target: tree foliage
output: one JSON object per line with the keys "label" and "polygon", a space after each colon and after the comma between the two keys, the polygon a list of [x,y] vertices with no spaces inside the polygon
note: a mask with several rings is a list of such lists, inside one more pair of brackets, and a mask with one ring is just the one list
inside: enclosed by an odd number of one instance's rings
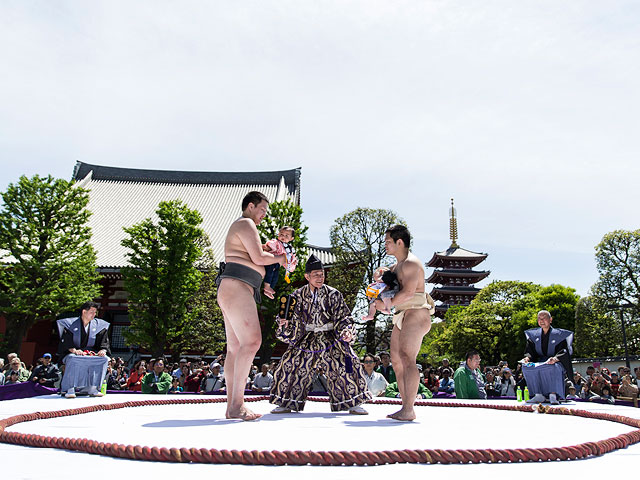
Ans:
{"label": "tree foliage", "polygon": [[215,282],[217,274],[217,269],[212,267],[204,272],[198,289],[187,303],[187,309],[189,320],[185,323],[182,335],[175,340],[172,347],[175,362],[177,360],[178,354],[182,352],[194,352],[200,355],[211,355],[222,352],[226,343],[223,315],[217,301],[217,288]]}
{"label": "tree foliage", "polygon": [[495,281],[482,289],[468,307],[456,306],[450,308],[447,312],[442,326],[431,331],[423,343],[421,352],[430,357],[449,357],[450,359],[463,360],[466,352],[471,349],[479,350],[484,363],[494,365],[505,359],[512,363],[520,359],[524,353],[525,341],[524,330],[537,326],[537,311],[548,310],[554,318],[553,326],[561,328],[574,329],[575,308],[578,298],[573,289],[559,285],[553,285],[546,287],[527,282],[509,281]]}
{"label": "tree foliage", "polygon": [[[332,247],[337,258],[337,263],[331,276],[331,285],[349,294],[349,301],[356,296],[356,304],[368,309],[365,299],[365,291],[368,284],[373,282],[374,271],[381,265],[389,265],[392,260],[387,254],[384,244],[385,231],[394,224],[407,225],[395,212],[389,210],[365,208],[357,208],[335,220],[330,230],[330,238]],[[389,344],[391,320],[389,316],[379,314],[375,320],[361,325],[359,329],[364,331],[364,346],[367,351],[374,352],[378,350],[381,345],[384,349]]]}
{"label": "tree foliage", "polygon": [[197,266],[202,257],[208,241],[200,225],[202,218],[196,210],[191,210],[179,200],[160,203],[156,213],[158,220],[156,224],[149,218],[131,227],[124,229],[128,236],[121,243],[129,249],[127,256],[130,265],[122,269],[126,289],[129,293],[129,309],[131,326],[125,335],[128,342],[139,345],[151,351],[154,356],[160,356],[184,335],[187,327],[198,309],[188,309],[188,303],[199,288],[202,275]]}
{"label": "tree foliage", "polygon": [[599,279],[592,288],[592,294],[605,302],[614,304],[629,303],[633,304],[637,307],[640,303],[640,229],[634,231],[616,230],[605,235],[600,243],[595,247],[596,264],[599,274]]}
{"label": "tree foliage", "polygon": [[36,175],[30,179],[23,175],[16,184],[10,184],[2,196],[4,205],[0,217],[0,312],[6,319],[6,331],[2,357],[7,350],[19,352],[23,337],[31,326],[38,320],[51,318],[64,311],[75,310],[84,302],[97,296],[100,290],[96,268],[96,255],[90,243],[91,232],[87,224],[90,214],[86,208],[89,200],[87,191],[73,186],[69,181]]}
{"label": "tree foliage", "polygon": [[277,325],[275,319],[279,309],[278,297],[291,293],[295,285],[299,286],[304,283],[304,267],[307,257],[307,235],[308,227],[303,224],[302,219],[303,209],[290,199],[270,203],[268,212],[264,219],[257,227],[263,243],[278,236],[279,230],[284,226],[289,226],[295,229],[295,235],[291,243],[299,262],[297,268],[290,275],[291,283],[287,283],[284,278],[285,274],[284,268],[279,268],[279,276],[274,300],[269,299],[263,295],[263,300],[260,309],[264,323],[262,327],[262,341],[261,348],[258,354],[260,358],[260,363],[264,363],[270,360],[276,341],[275,333]]}

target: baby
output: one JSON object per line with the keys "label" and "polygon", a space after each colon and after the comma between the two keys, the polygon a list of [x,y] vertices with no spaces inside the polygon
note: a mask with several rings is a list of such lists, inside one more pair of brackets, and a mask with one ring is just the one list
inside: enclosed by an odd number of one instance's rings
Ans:
{"label": "baby", "polygon": [[399,290],[399,287],[396,274],[388,269],[383,267],[377,270],[374,274],[374,282],[367,287],[366,295],[370,300],[369,314],[363,317],[363,321],[369,321],[373,319],[376,311],[375,300],[379,297],[383,302],[386,308],[380,312],[387,314],[391,313],[391,300]]}
{"label": "baby", "polygon": [[[263,249],[275,255],[286,255],[286,262],[284,266],[285,270],[285,279],[289,284],[289,273],[293,272],[297,265],[298,261],[292,246],[288,244],[294,239],[295,231],[291,226],[284,226],[279,231],[278,238],[267,241]],[[264,287],[263,288],[264,294],[269,298],[273,299],[275,294],[275,287],[278,281],[279,271],[280,264],[276,263],[265,267]]]}

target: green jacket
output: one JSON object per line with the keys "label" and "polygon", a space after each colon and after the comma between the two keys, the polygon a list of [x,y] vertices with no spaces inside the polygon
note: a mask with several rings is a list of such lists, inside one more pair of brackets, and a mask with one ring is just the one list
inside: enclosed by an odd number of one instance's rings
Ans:
{"label": "green jacket", "polygon": [[[157,382],[155,380],[155,376],[153,372],[151,372],[146,374],[142,381],[141,388],[142,393],[152,393],[167,394],[172,384],[172,376],[165,372],[161,374]],[[155,391],[153,387],[154,383],[157,387],[157,391]]]}
{"label": "green jacket", "polygon": [[[399,391],[397,382],[393,382],[388,384],[385,390],[385,397],[399,398]],[[418,386],[418,394],[423,396],[423,398],[430,398],[434,397],[432,393],[421,381]]]}
{"label": "green jacket", "polygon": [[[479,399],[483,398],[480,394],[477,384],[470,370],[464,365],[457,369],[454,375],[455,390],[456,398],[467,399]],[[484,377],[478,368],[476,372],[484,382]]]}

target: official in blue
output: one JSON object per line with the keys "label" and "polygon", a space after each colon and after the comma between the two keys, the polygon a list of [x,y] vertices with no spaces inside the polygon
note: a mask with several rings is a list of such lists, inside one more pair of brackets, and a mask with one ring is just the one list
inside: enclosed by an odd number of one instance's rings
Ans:
{"label": "official in blue", "polygon": [[540,328],[532,329],[525,331],[527,341],[523,363],[523,372],[529,391],[534,396],[527,402],[532,403],[544,403],[548,398],[550,403],[555,405],[559,403],[557,399],[565,399],[565,384],[564,377],[574,378],[571,361],[573,333],[568,330],[552,328],[551,324],[553,320],[549,311],[543,310],[538,313],[537,320]]}
{"label": "official in blue", "polygon": [[106,374],[109,360],[110,348],[108,335],[109,323],[101,319],[95,318],[99,304],[92,302],[87,302],[81,306],[81,316],[74,318],[66,318],[57,321],[60,338],[58,353],[58,362],[65,365],[64,375],[61,384],[61,392],[68,398],[75,398],[77,393],[85,393],[91,396],[98,397],[104,395],[99,391]]}

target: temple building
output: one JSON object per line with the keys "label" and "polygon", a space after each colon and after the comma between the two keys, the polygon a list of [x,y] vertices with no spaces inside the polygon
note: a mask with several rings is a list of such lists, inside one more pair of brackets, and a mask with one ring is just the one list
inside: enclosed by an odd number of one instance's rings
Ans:
{"label": "temple building", "polygon": [[436,252],[426,266],[434,268],[433,274],[425,281],[435,285],[430,294],[437,303],[435,316],[443,320],[450,305],[469,305],[480,289],[472,286],[489,276],[490,271],[478,271],[473,269],[487,258],[488,254],[474,252],[460,247],[457,242],[458,238],[457,216],[455,207],[451,198],[450,219],[450,232],[451,244],[449,248],[440,252]]}
{"label": "temple building", "polygon": [[[93,165],[78,161],[72,175],[78,186],[89,190],[89,203],[87,209],[92,212],[89,222],[92,233],[92,243],[96,251],[98,270],[101,274],[102,296],[94,300],[101,304],[99,316],[111,323],[110,336],[112,351],[120,356],[129,351],[122,332],[130,325],[127,303],[128,294],[124,289],[124,283],[120,269],[127,265],[126,248],[120,244],[126,235],[122,227],[131,227],[147,218],[158,219],[155,213],[161,201],[180,200],[190,208],[198,210],[203,218],[202,228],[209,237],[215,262],[224,261],[224,242],[229,225],[240,216],[242,199],[249,191],[256,190],[266,195],[270,202],[291,199],[295,204],[300,205],[301,169],[261,172],[203,172],[136,169]],[[19,355],[28,362],[35,360],[45,352],[55,351],[59,342],[53,320],[39,322],[28,332]],[[308,245],[308,252],[316,255],[326,264],[332,264],[335,260],[330,248]]]}

